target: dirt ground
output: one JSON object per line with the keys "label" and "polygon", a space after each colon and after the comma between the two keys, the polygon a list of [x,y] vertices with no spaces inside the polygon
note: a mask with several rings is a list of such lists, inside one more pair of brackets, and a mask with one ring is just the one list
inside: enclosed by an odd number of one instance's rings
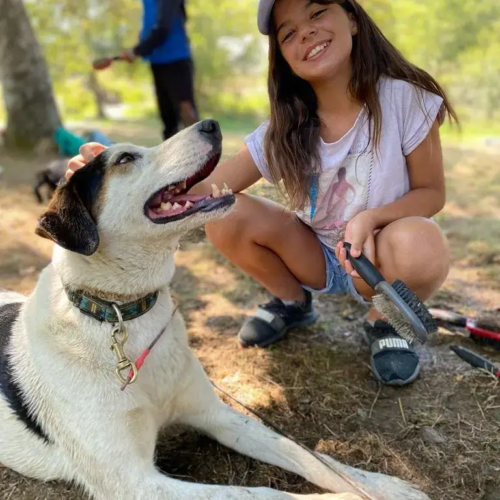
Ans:
{"label": "dirt ground", "polygon": [[[201,231],[185,240],[177,255],[177,271],[173,288],[187,323],[191,344],[212,380],[307,445],[326,452],[348,464],[370,470],[395,475],[420,485],[435,500],[500,500],[500,384],[488,375],[471,370],[448,349],[455,343],[477,350],[500,363],[500,352],[476,346],[459,331],[440,331],[420,352],[423,373],[413,386],[399,389],[378,386],[370,374],[368,353],[360,334],[364,310],[348,297],[325,296],[314,299],[322,317],[315,326],[290,333],[287,339],[266,350],[239,348],[235,339],[240,323],[267,296],[264,290],[224,260],[205,240]],[[470,313],[500,307],[500,152],[476,146],[445,146],[449,203],[438,219],[450,241],[454,264],[444,288],[430,303]],[[29,294],[41,269],[49,263],[52,244],[34,235],[35,222],[42,209],[34,200],[30,190],[34,171],[44,165],[45,158],[12,157],[0,150],[0,164],[5,171],[0,176],[0,286]],[[239,485],[266,485],[293,492],[319,491],[298,477],[241,456],[191,431],[177,430],[161,437],[157,452],[157,465],[170,475],[190,481]],[[75,488],[64,484],[43,484],[22,477],[0,466],[0,500],[74,500],[86,497]],[[157,133],[140,124],[122,124],[119,129],[104,129],[116,139],[151,145],[157,141]],[[230,154],[242,143],[240,134],[228,134],[225,153]],[[253,191],[275,197],[271,187],[260,183]]]}

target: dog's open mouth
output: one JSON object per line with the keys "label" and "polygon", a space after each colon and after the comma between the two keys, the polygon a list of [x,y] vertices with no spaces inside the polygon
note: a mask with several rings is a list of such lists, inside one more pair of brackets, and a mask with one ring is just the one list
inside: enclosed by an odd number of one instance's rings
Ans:
{"label": "dog's open mouth", "polygon": [[216,185],[212,185],[212,194],[206,195],[188,194],[188,191],[194,186],[208,177],[213,171],[217,165],[221,154],[217,154],[208,160],[208,161],[197,173],[183,181],[173,184],[164,187],[154,194],[145,205],[145,214],[152,222],[160,224],[176,221],[193,214],[197,212],[208,212],[234,203],[234,196],[232,192],[225,184],[220,188]]}

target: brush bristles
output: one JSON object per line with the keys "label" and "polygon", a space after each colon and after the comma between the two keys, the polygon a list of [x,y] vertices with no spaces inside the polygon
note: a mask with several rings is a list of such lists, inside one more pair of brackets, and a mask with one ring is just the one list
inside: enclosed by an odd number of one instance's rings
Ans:
{"label": "brush bristles", "polygon": [[405,283],[400,280],[396,280],[392,285],[397,292],[403,299],[421,321],[428,334],[436,333],[438,329],[436,322],[429,312],[429,311],[422,301],[407,287]]}
{"label": "brush bristles", "polygon": [[482,329],[500,333],[500,311],[490,311],[479,314],[476,320],[476,326]]}
{"label": "brush bristles", "polygon": [[[394,327],[398,334],[412,344],[416,340],[420,340],[413,327],[409,322],[402,314],[393,302],[382,294],[373,297],[373,302],[376,309],[384,315],[389,323]],[[421,322],[428,334],[437,332],[437,325],[426,307],[410,289],[400,280],[396,280],[392,285],[392,287],[416,315]]]}
{"label": "brush bristles", "polygon": [[500,332],[499,334],[499,338],[498,340],[482,337],[471,332],[470,337],[475,343],[476,343],[483,346],[490,347],[494,348],[495,350],[500,351]]}
{"label": "brush bristles", "polygon": [[414,332],[413,328],[411,326],[405,319],[393,302],[386,298],[383,294],[373,296],[372,300],[375,307],[387,320],[400,336],[411,343],[418,339]]}

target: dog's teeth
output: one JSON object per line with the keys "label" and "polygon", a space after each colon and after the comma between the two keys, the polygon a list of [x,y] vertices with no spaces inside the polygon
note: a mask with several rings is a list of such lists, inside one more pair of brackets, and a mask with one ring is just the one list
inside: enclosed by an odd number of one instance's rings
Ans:
{"label": "dog's teeth", "polygon": [[194,204],[192,203],[193,202],[187,201],[185,205],[186,208],[188,209],[194,206]]}
{"label": "dog's teeth", "polygon": [[233,194],[231,189],[228,187],[226,183],[223,184],[222,195],[229,195]]}
{"label": "dog's teeth", "polygon": [[172,209],[172,204],[169,202],[165,203],[162,203],[161,206],[161,210],[163,210],[167,211]]}
{"label": "dog's teeth", "polygon": [[175,202],[172,208],[174,209],[178,209],[183,207],[182,206],[176,202]]}
{"label": "dog's teeth", "polygon": [[217,185],[216,184],[212,184],[212,196],[213,198],[217,198],[221,196],[221,193]]}
{"label": "dog's teeth", "polygon": [[187,188],[187,184],[186,181],[184,181],[180,184],[180,188],[182,189],[186,189]]}
{"label": "dog's teeth", "polygon": [[228,187],[226,183],[223,184],[222,195],[229,195],[233,194],[231,189]]}

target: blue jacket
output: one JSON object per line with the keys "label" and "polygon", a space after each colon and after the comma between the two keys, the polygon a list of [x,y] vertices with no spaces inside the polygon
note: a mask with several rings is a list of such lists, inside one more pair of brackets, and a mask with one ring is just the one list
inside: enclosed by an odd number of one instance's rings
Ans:
{"label": "blue jacket", "polygon": [[189,59],[191,56],[189,40],[186,33],[185,26],[186,20],[184,0],[143,0],[143,26],[141,32],[139,44],[134,48],[134,52],[138,55],[154,64],[164,64],[184,59]]}

